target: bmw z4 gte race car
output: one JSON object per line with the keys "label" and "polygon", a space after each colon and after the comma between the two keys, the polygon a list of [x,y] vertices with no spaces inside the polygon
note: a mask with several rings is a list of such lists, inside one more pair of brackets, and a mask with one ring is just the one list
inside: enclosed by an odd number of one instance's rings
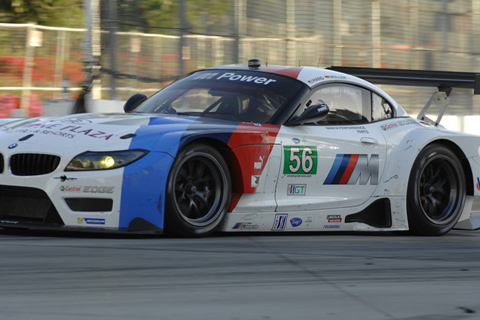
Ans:
{"label": "bmw z4 gte race car", "polygon": [[[136,94],[127,101],[122,114],[86,114],[13,120],[0,126],[0,227],[168,234],[187,237],[208,235],[215,231],[236,232],[367,231],[409,231],[421,235],[443,235],[453,228],[476,229],[479,224],[470,217],[474,198],[480,196],[479,182],[480,172],[479,137],[444,129],[439,123],[447,105],[450,92],[454,87],[471,88],[479,92],[477,75],[470,73],[455,73],[400,70],[263,66],[255,58],[246,65],[228,65],[196,71],[184,76],[148,98],[142,94]],[[387,94],[372,83],[436,86],[437,90],[416,119],[409,117],[406,111]],[[436,120],[426,117],[427,111],[433,103],[440,111]]]}

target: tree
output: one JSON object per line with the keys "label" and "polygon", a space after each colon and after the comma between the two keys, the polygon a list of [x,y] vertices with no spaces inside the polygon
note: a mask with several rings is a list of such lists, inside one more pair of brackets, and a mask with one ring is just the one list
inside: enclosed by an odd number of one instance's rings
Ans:
{"label": "tree", "polygon": [[7,23],[35,23],[42,25],[61,27],[70,27],[79,28],[84,27],[83,13],[82,8],[82,0],[0,0],[0,22]]}
{"label": "tree", "polygon": [[[202,33],[208,33],[215,25],[219,31],[225,32],[224,24],[228,24],[228,14],[234,1],[216,0],[185,0],[187,26],[180,26],[178,20],[178,7],[180,0],[145,0],[141,1],[135,0],[117,0],[119,21],[123,31],[135,29],[138,31],[149,33],[166,33],[174,34],[178,33],[178,28],[183,27],[187,32]],[[104,4],[102,6],[102,15],[107,17],[108,4]],[[109,0],[101,0],[105,3]]]}
{"label": "tree", "polygon": [[[0,0],[0,22],[7,23],[33,23],[50,26],[84,28],[83,9],[83,0]],[[180,0],[117,0],[118,21],[120,22],[120,30],[125,31],[135,30],[148,33],[165,33],[176,34],[179,27],[177,11]],[[214,32],[219,33],[226,33],[225,28],[229,26],[229,14],[233,5],[233,0],[185,0],[187,26],[182,26],[187,32],[202,33]],[[108,27],[109,12],[109,0],[99,0],[101,4],[101,16],[103,24]]]}

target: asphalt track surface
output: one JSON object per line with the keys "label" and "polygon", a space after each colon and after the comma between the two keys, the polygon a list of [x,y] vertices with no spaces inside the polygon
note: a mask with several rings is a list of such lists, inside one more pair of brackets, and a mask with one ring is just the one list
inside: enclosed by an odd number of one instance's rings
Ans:
{"label": "asphalt track surface", "polygon": [[395,234],[363,233],[359,234],[329,233],[301,234],[245,234],[223,235],[200,239],[112,236],[78,234],[23,232],[0,229],[0,319],[130,319],[229,319],[233,320],[254,319],[410,319],[419,320],[480,319],[480,231],[453,231],[443,237],[419,237]]}

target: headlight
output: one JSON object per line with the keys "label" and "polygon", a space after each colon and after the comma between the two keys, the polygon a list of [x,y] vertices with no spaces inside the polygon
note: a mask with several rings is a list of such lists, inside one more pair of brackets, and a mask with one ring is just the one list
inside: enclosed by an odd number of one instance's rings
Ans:
{"label": "headlight", "polygon": [[127,165],[139,159],[149,152],[146,150],[136,149],[134,150],[99,152],[92,152],[88,151],[78,155],[70,161],[65,170],[66,171],[80,171],[103,170],[119,168]]}

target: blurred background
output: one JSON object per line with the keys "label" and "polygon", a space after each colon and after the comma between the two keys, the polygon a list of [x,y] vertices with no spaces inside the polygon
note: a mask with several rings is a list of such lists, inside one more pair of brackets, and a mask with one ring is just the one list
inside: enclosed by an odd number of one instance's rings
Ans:
{"label": "blurred background", "polygon": [[[448,71],[480,72],[480,1],[475,0],[164,0],[0,0],[0,118],[15,115],[29,116],[68,111],[51,107],[60,100],[72,102],[84,93],[87,107],[91,101],[126,101],[133,93],[142,92],[149,96],[179,76],[190,71],[222,64],[245,63],[251,58],[258,58],[265,64],[324,67],[343,66]],[[468,116],[480,115],[480,101],[471,90],[455,89],[450,97],[452,101],[444,119],[457,129],[469,131],[471,120],[477,126]],[[383,86],[410,114],[416,115],[437,88],[424,88]]]}

